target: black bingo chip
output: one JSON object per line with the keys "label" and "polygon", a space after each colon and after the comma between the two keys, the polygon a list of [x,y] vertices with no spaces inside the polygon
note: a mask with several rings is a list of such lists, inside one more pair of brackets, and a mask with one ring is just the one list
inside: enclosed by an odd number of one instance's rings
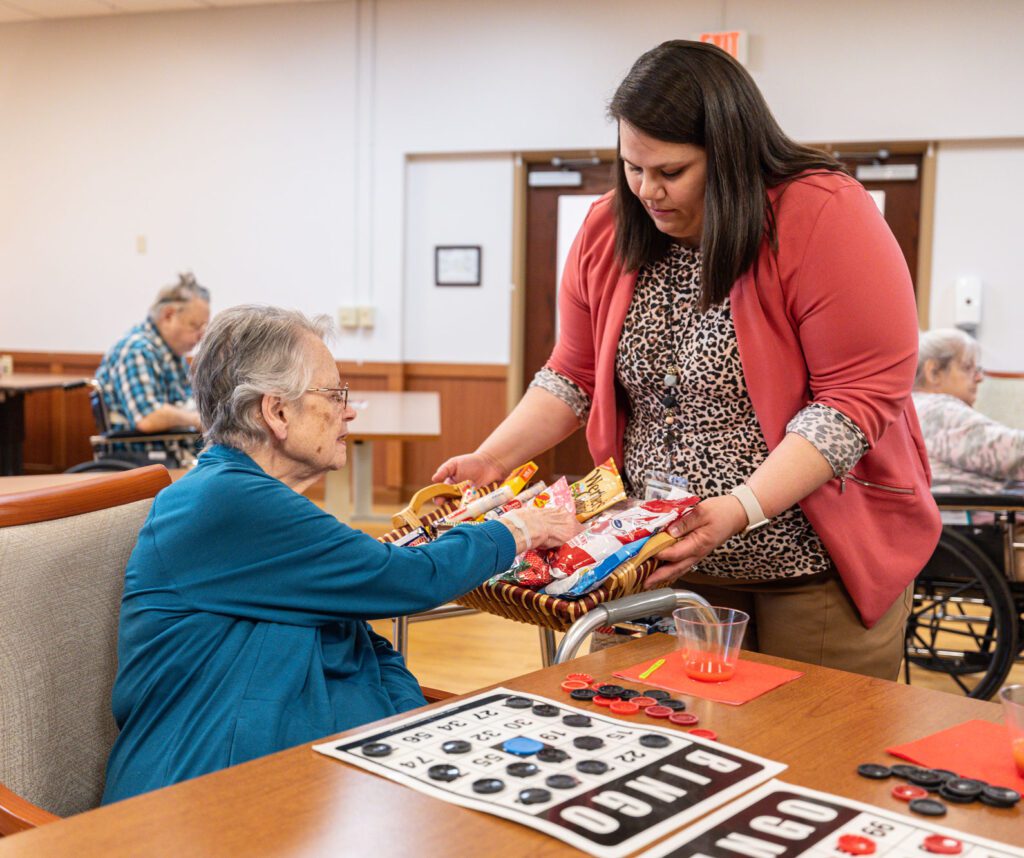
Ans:
{"label": "black bingo chip", "polygon": [[1020,800],[1021,796],[1019,792],[1010,788],[995,786],[986,786],[979,797],[981,802],[990,806],[1002,808],[1010,808],[1017,804]]}
{"label": "black bingo chip", "polygon": [[600,686],[597,690],[599,695],[608,698],[619,698],[625,689],[621,685],[608,684]]}
{"label": "black bingo chip", "polygon": [[642,695],[659,701],[670,699],[671,696],[669,692],[662,690],[654,689],[656,690],[645,690]]}
{"label": "black bingo chip", "polygon": [[510,696],[505,702],[506,707],[516,709],[523,709],[533,707],[533,701],[525,697],[519,696]]}
{"label": "black bingo chip", "polygon": [[909,809],[913,812],[927,816],[944,816],[947,812],[946,806],[941,802],[937,800],[929,798],[912,799],[909,803]]}
{"label": "black bingo chip", "polygon": [[892,773],[891,769],[883,765],[870,763],[865,763],[858,766],[857,771],[860,776],[871,779],[885,779],[890,777]]}
{"label": "black bingo chip", "polygon": [[979,797],[987,784],[979,780],[957,777],[946,781],[942,784],[941,789],[948,797],[954,796],[965,799],[973,800]]}
{"label": "black bingo chip", "polygon": [[540,717],[553,717],[559,714],[559,708],[551,704],[538,703],[532,706],[532,712],[533,714]]}
{"label": "black bingo chip", "polygon": [[595,736],[581,736],[573,739],[573,743],[576,748],[590,751],[595,750],[604,746],[604,740]]}
{"label": "black bingo chip", "polygon": [[639,691],[632,689],[623,689],[621,693],[618,695],[621,700],[629,700],[642,695]]}
{"label": "black bingo chip", "polygon": [[524,804],[536,804],[545,802],[551,799],[551,794],[548,790],[541,788],[530,788],[520,791],[518,797],[519,801]]}
{"label": "black bingo chip", "polygon": [[483,778],[473,782],[472,787],[473,791],[480,794],[493,794],[499,792],[504,789],[504,782],[496,778]]}
{"label": "black bingo chip", "polygon": [[597,695],[596,691],[590,688],[583,688],[581,689],[573,689],[570,693],[570,698],[580,701],[590,701]]}
{"label": "black bingo chip", "polygon": [[561,749],[546,747],[536,754],[536,758],[542,762],[549,763],[559,763],[569,759],[569,754]]}
{"label": "black bingo chip", "polygon": [[374,742],[364,745],[361,749],[364,756],[376,758],[390,755],[393,751],[393,747],[385,743]]}
{"label": "black bingo chip", "polygon": [[439,764],[429,767],[427,774],[431,779],[439,781],[448,782],[455,780],[462,774],[458,767],[450,764]]}
{"label": "black bingo chip", "polygon": [[521,778],[531,776],[538,773],[539,769],[538,766],[530,762],[515,762],[508,765],[505,769],[510,776]]}
{"label": "black bingo chip", "polygon": [[639,737],[639,743],[643,746],[649,748],[662,748],[667,747],[670,743],[670,739],[664,735],[651,733],[653,734],[644,734]]}
{"label": "black bingo chip", "polygon": [[919,769],[908,777],[908,780],[915,785],[921,786],[932,791],[937,790],[945,781],[943,776],[929,769]]}
{"label": "black bingo chip", "polygon": [[468,753],[472,747],[470,742],[462,740],[451,740],[443,743],[441,747],[443,752],[450,754],[461,754]]}
{"label": "black bingo chip", "polygon": [[562,721],[567,726],[579,728],[583,728],[590,727],[592,723],[591,717],[581,714],[573,713],[563,716]]}
{"label": "black bingo chip", "polygon": [[974,802],[978,796],[974,795],[965,795],[961,793],[953,792],[946,789],[944,784],[937,792],[940,797],[950,802],[960,804],[969,804]]}
{"label": "black bingo chip", "polygon": [[950,770],[940,769],[935,769],[931,770],[934,771],[942,776],[947,781],[951,779],[957,778],[961,777],[957,773]]}
{"label": "black bingo chip", "polygon": [[677,699],[669,698],[660,701],[660,705],[676,711],[683,711],[687,708],[685,702]]}
{"label": "black bingo chip", "polygon": [[554,789],[572,789],[580,783],[578,779],[569,774],[555,774],[548,776],[545,780],[545,784]]}
{"label": "black bingo chip", "polygon": [[919,767],[906,764],[897,764],[890,767],[892,774],[900,778],[909,779],[910,775],[920,770]]}
{"label": "black bingo chip", "polygon": [[576,769],[581,772],[586,774],[599,775],[604,774],[609,768],[607,764],[599,760],[582,760],[576,764]]}

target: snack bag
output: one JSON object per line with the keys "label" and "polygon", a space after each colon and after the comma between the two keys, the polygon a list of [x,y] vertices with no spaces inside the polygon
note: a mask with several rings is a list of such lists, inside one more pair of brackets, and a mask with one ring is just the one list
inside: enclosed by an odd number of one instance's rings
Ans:
{"label": "snack bag", "polygon": [[609,458],[606,462],[598,466],[585,477],[569,487],[575,500],[577,517],[580,522],[584,522],[626,498],[623,484],[613,459]]}
{"label": "snack bag", "polygon": [[553,581],[545,587],[544,593],[570,599],[578,598],[598,587],[606,577],[628,559],[637,555],[651,537],[644,537],[623,546],[596,565],[582,568],[566,578]]}
{"label": "snack bag", "polygon": [[425,528],[421,526],[396,540],[392,544],[397,547],[414,547],[431,542],[431,536]]}
{"label": "snack bag", "polygon": [[550,487],[533,499],[533,506],[541,508],[551,505],[557,508],[562,508],[575,514],[577,507],[567,480],[564,476]]}
{"label": "snack bag", "polygon": [[510,486],[513,490],[513,495],[517,496],[529,482],[537,472],[538,466],[532,461],[518,467],[502,482],[499,488]]}
{"label": "snack bag", "polygon": [[518,557],[510,569],[490,579],[490,583],[503,582],[518,584],[533,589],[537,589],[552,581],[550,568],[548,564],[540,553],[534,550],[528,550]]}
{"label": "snack bag", "polygon": [[597,518],[588,528],[555,551],[549,560],[553,577],[557,579],[568,577],[584,567],[593,567],[616,552],[623,545],[649,536],[662,530],[695,505],[699,499],[694,497],[676,500],[651,500],[621,509],[610,510]]}

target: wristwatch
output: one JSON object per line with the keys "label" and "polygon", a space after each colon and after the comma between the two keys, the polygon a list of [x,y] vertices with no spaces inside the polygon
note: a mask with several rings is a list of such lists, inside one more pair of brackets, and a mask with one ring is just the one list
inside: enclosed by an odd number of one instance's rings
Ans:
{"label": "wristwatch", "polygon": [[742,533],[747,533],[768,523],[769,519],[765,515],[759,502],[751,488],[745,484],[740,484],[731,490],[730,494],[738,499],[747,514],[748,524]]}

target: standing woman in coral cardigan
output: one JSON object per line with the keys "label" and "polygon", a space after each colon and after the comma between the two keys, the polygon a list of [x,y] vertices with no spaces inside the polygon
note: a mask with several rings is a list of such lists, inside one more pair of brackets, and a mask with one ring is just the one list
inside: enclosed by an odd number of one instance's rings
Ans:
{"label": "standing woman in coral cardigan", "polygon": [[452,458],[439,467],[434,479],[491,481],[517,463],[550,448],[583,425],[595,463],[614,455],[632,495],[642,495],[651,473],[684,475],[703,503],[674,531],[681,541],[662,552],[663,564],[647,586],[677,582],[719,604],[744,608],[753,623],[745,646],[767,653],[893,679],[898,675],[913,579],[932,553],[940,528],[921,436],[910,395],[916,365],[917,317],[912,285],[901,251],[870,196],[828,155],[796,144],[780,130],[750,75],[722,50],[701,43],[672,40],[640,56],[609,105],[619,136],[616,188],[593,205],[570,252],[560,293],[560,340],[520,403],[474,453]]}

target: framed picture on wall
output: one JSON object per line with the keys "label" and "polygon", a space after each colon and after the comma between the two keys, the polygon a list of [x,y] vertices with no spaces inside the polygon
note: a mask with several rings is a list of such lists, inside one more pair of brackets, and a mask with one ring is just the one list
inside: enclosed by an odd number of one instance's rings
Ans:
{"label": "framed picture on wall", "polygon": [[481,286],[481,261],[482,251],[480,246],[435,246],[435,286]]}

